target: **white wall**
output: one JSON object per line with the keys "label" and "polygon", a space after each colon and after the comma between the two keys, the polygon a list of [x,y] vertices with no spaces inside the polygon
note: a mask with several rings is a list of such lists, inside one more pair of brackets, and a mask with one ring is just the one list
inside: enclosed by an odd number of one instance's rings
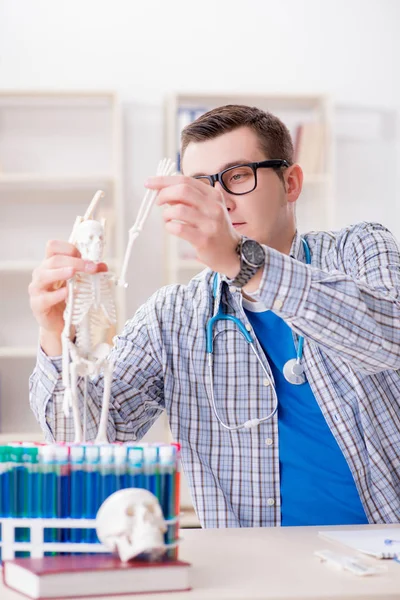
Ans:
{"label": "white wall", "polygon": [[167,92],[175,89],[245,91],[327,91],[339,101],[392,106],[400,96],[400,84],[398,74],[400,48],[397,31],[400,14],[400,4],[395,0],[220,0],[142,0],[1,0],[0,5],[0,81],[2,87],[115,88],[124,99],[159,104]]}
{"label": "white wall", "polygon": [[[374,107],[396,113],[400,102],[400,37],[397,30],[400,19],[400,2],[393,0],[206,0],[197,2],[181,0],[0,0],[0,89],[113,89],[120,95],[124,107],[125,193],[128,207],[127,224],[132,223],[143,194],[143,179],[153,172],[163,152],[162,126],[164,96],[172,91],[328,93],[338,105]],[[338,225],[363,218],[382,220],[399,233],[400,202],[399,135],[393,119],[388,143],[369,141],[368,146],[338,139]],[[144,258],[133,265],[128,294],[128,313],[132,313],[163,281],[162,254],[162,224],[156,211],[138,242],[137,251]],[[397,154],[385,163],[380,162],[381,156],[397,147]],[[357,168],[353,168],[353,161],[358,158]]]}
{"label": "white wall", "polygon": [[[143,192],[143,179],[153,172],[162,152],[162,106],[166,94],[179,90],[209,92],[324,92],[331,95],[335,103],[397,109],[400,99],[400,43],[396,28],[400,20],[400,3],[395,0],[280,0],[204,0],[197,2],[186,0],[68,0],[0,0],[0,89],[114,89],[120,94],[125,110],[125,191],[129,209],[128,222],[132,221]],[[133,310],[163,283],[162,264],[162,228],[157,213],[140,240],[140,250],[147,253],[146,266],[135,266],[133,279],[142,283],[131,287],[128,307]],[[346,182],[351,173],[348,169],[345,182],[339,186],[342,200],[338,205],[337,225],[343,225],[348,219],[378,218],[388,222],[387,207],[382,208],[381,199],[374,203],[375,190],[386,184],[384,196],[393,195],[393,222],[395,208],[400,202],[393,174],[381,182],[369,171],[373,186],[364,184],[369,193],[371,209],[364,216],[362,202],[349,203],[354,197],[354,182]]]}

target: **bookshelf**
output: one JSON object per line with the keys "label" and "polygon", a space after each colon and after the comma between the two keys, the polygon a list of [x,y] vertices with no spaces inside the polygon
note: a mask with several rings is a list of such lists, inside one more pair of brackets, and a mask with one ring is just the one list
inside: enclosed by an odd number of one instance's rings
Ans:
{"label": "bookshelf", "polygon": [[[277,115],[288,127],[291,133],[300,164],[304,161],[304,180],[302,193],[297,203],[297,219],[299,231],[303,232],[319,229],[328,229],[334,226],[335,218],[333,200],[333,139],[332,134],[333,112],[330,98],[325,95],[285,95],[273,94],[269,95],[217,94],[210,95],[191,93],[177,93],[169,96],[165,103],[165,153],[180,165],[179,149],[180,145],[180,134],[183,127],[208,110],[226,104],[244,104],[258,107]],[[187,283],[193,276],[204,268],[195,258],[190,246],[173,236],[167,234],[166,241],[165,283]]]}
{"label": "bookshelf", "polygon": [[[46,242],[50,239],[68,239],[77,215],[83,215],[97,189],[105,190],[105,198],[100,202],[96,216],[107,218],[107,242],[105,259],[112,270],[121,268],[123,258],[125,233],[122,197],[121,115],[118,98],[113,92],[47,91],[10,91],[0,91],[0,209],[2,217],[0,224],[0,278],[2,292],[0,296],[0,429],[1,433],[21,437],[25,432],[32,436],[40,431],[28,403],[28,378],[34,366],[37,349],[38,328],[29,308],[28,287],[33,269],[43,260]],[[115,289],[119,330],[125,321],[125,302],[123,290]]]}

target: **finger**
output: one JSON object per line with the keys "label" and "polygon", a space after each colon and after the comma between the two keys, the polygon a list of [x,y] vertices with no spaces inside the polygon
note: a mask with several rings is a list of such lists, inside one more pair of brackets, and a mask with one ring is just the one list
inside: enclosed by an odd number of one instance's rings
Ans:
{"label": "finger", "polygon": [[65,267],[69,267],[73,268],[75,272],[83,272],[94,273],[102,271],[107,270],[107,266],[103,263],[95,263],[72,256],[56,254],[45,260],[42,264],[42,268],[47,269],[53,269]]}
{"label": "finger", "polygon": [[46,245],[46,250],[45,254],[46,258],[56,255],[60,254],[65,255],[76,257],[80,257],[81,256],[79,251],[74,245],[64,241],[56,240],[49,240]]}
{"label": "finger", "polygon": [[[33,271],[32,282],[30,289],[40,291],[44,289],[52,289],[54,283],[59,282],[63,283],[72,277],[76,272],[76,268],[73,266],[65,266],[65,267],[46,269],[41,268]],[[105,272],[109,270],[105,263],[100,263],[96,265],[96,272]]]}
{"label": "finger", "polygon": [[207,192],[208,186],[193,177],[189,177],[184,175],[176,175],[172,176],[156,176],[148,178],[145,183],[145,187],[150,189],[159,190],[173,186],[184,185],[190,186],[190,188],[199,190],[203,194]]}
{"label": "finger", "polygon": [[189,224],[175,221],[170,221],[164,226],[169,233],[189,242],[195,247],[199,242],[199,230],[195,227]]}
{"label": "finger", "polygon": [[180,203],[167,206],[163,212],[163,218],[165,222],[175,221],[179,221],[187,223],[195,227],[198,227],[199,223],[203,221],[204,219],[203,215],[196,209],[190,206],[189,206]]}
{"label": "finger", "polygon": [[145,187],[150,189],[159,190],[165,187],[178,184],[185,183],[188,178],[182,175],[173,175],[169,176],[154,176],[147,178],[145,183]]}
{"label": "finger", "polygon": [[33,297],[31,304],[32,310],[35,312],[40,312],[42,313],[47,311],[54,306],[65,300],[67,296],[68,291],[68,287],[63,287],[54,291],[45,292],[40,295]]}
{"label": "finger", "polygon": [[160,206],[163,206],[167,204],[180,203],[196,207],[200,210],[205,202],[205,196],[196,189],[186,184],[180,184],[180,185],[164,188],[159,192],[156,203]]}
{"label": "finger", "polygon": [[33,295],[40,293],[44,290],[48,289],[48,290],[52,289],[55,282],[60,282],[64,283],[73,276],[75,270],[71,267],[60,267],[62,268],[50,269],[41,269],[33,272],[32,282],[29,287],[30,294]]}

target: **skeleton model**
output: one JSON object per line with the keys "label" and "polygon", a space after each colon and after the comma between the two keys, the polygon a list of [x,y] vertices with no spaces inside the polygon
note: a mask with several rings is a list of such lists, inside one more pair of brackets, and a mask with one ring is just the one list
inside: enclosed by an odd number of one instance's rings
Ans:
{"label": "skeleton model", "polygon": [[100,507],[96,517],[96,529],[99,540],[104,545],[112,552],[117,551],[121,560],[125,562],[144,552],[149,553],[152,561],[159,558],[165,553],[164,534],[167,528],[160,505],[156,497],[149,491],[137,488],[130,488],[117,491],[107,498]]}
{"label": "skeleton model", "polygon": [[[63,384],[65,388],[63,409],[67,417],[72,407],[75,436],[75,442],[86,441],[86,431],[87,377],[97,377],[102,371],[104,375],[104,388],[99,427],[95,443],[108,443],[107,431],[111,384],[114,366],[113,361],[109,358],[111,346],[105,342],[95,343],[99,329],[105,332],[117,321],[112,289],[115,279],[109,272],[92,274],[78,272],[68,283],[68,293],[64,317],[65,324],[62,336],[62,353],[63,359],[62,368]],[[104,227],[105,221],[97,221],[92,218],[97,203],[105,194],[101,191],[97,191],[84,216],[77,218],[69,241],[75,245],[80,252],[83,259],[98,263],[102,260],[105,241]],[[127,286],[125,279],[133,244],[140,233],[153,205],[157,195],[156,191],[147,190],[139,210],[138,216],[133,227],[129,231],[129,240],[124,259],[121,275],[117,282],[122,288]],[[84,418],[83,429],[81,422],[78,398],[78,376],[83,377],[84,406],[83,410]],[[174,170],[174,165],[169,159],[163,159],[158,166],[157,175],[171,175]]]}

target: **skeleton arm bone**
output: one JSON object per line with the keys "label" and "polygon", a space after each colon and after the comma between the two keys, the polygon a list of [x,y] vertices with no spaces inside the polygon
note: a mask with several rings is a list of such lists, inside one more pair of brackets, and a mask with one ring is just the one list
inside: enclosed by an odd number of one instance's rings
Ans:
{"label": "skeleton arm bone", "polygon": [[74,285],[73,280],[68,280],[68,296],[66,306],[64,313],[64,327],[61,338],[62,344],[62,379],[65,390],[63,407],[65,415],[69,417],[69,409],[71,401],[70,349],[72,344],[71,337],[71,332],[73,309]]}
{"label": "skeleton arm bone", "polygon": [[[129,240],[123,263],[123,266],[120,278],[118,279],[117,284],[123,287],[127,287],[127,283],[125,279],[128,266],[133,245],[142,230],[145,223],[149,216],[152,207],[158,194],[157,190],[147,190],[140,206],[136,221],[133,226],[129,231]],[[156,175],[163,175],[165,176],[174,174],[175,164],[169,159],[164,159],[159,163]]]}

